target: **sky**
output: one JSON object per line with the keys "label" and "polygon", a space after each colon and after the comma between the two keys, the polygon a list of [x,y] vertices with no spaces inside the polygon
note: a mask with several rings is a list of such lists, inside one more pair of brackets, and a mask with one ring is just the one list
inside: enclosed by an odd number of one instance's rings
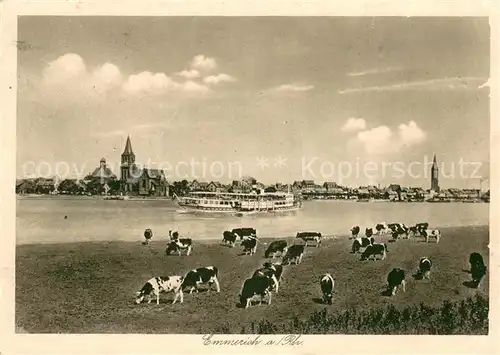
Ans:
{"label": "sky", "polygon": [[489,110],[490,32],[487,18],[315,17],[19,17],[18,34],[17,178],[40,176],[82,177],[95,169],[103,156],[115,174],[119,175],[120,157],[129,134],[138,164],[166,170],[168,180],[192,179],[227,182],[248,174],[265,183],[290,182],[297,180],[332,181],[349,186],[398,184],[430,188],[430,172],[428,168],[434,153],[441,168],[440,187],[462,187],[475,188],[487,186],[489,175]]}

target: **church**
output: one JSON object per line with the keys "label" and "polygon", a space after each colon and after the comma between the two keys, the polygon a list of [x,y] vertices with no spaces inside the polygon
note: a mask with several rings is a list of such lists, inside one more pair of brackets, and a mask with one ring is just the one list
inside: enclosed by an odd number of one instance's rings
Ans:
{"label": "church", "polygon": [[168,196],[169,189],[169,185],[163,170],[149,168],[145,167],[141,168],[135,162],[135,155],[132,149],[130,138],[128,135],[126,142],[125,148],[121,156],[121,163],[120,170],[121,174],[120,178],[121,190],[125,195],[140,196],[148,196],[161,197]]}

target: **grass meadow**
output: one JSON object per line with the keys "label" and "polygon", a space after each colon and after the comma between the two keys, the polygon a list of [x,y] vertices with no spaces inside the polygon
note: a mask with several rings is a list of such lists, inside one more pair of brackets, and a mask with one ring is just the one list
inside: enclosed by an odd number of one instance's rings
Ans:
{"label": "grass meadow", "polygon": [[[428,244],[419,238],[388,243],[387,260],[360,261],[360,255],[350,254],[351,240],[344,236],[324,240],[321,248],[307,247],[302,264],[286,266],[278,294],[273,294],[272,305],[257,305],[245,310],[236,306],[243,282],[266,260],[263,255],[269,239],[261,241],[255,256],[242,256],[239,245],[233,248],[220,245],[220,241],[196,241],[191,256],[165,255],[166,238],[155,237],[150,245],[143,245],[139,242],[99,242],[20,245],[16,251],[16,324],[18,332],[41,333],[177,333],[191,334],[212,333],[392,334],[488,334],[488,300],[489,279],[487,274],[479,289],[470,289],[465,283],[470,280],[468,258],[472,251],[480,252],[489,263],[489,227],[475,227],[443,228],[439,245],[432,238]],[[219,267],[221,292],[202,292],[184,296],[184,303],[172,305],[173,294],[162,294],[160,303],[134,305],[134,295],[151,276],[181,275],[193,268],[211,265]],[[407,273],[406,292],[399,291],[394,297],[383,296],[387,274],[394,267],[402,267]],[[332,273],[336,282],[336,292],[332,305],[323,305],[320,300],[319,277],[324,272]],[[429,256],[434,263],[430,280],[413,280],[421,256]],[[378,237],[386,242],[388,237]]]}

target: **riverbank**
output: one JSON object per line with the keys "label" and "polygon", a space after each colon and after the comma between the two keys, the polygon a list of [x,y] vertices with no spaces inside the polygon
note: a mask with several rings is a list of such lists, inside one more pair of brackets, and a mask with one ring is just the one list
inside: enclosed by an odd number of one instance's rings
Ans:
{"label": "riverbank", "polygon": [[[244,280],[265,261],[263,254],[266,245],[271,239],[263,240],[255,256],[239,256],[241,247],[230,248],[220,245],[220,240],[197,240],[191,257],[165,256],[165,240],[153,239],[152,245],[119,241],[20,245],[16,247],[16,325],[29,332],[46,333],[197,333],[224,332],[228,329],[238,333],[253,322],[257,324],[264,318],[276,326],[287,324],[295,317],[300,320],[307,320],[313,312],[325,309],[331,315],[353,307],[359,311],[392,306],[401,311],[406,307],[423,304],[429,307],[440,307],[444,301],[461,301],[478,294],[488,299],[488,276],[478,290],[471,289],[462,284],[469,279],[467,259],[471,251],[481,252],[488,263],[489,230],[487,226],[443,228],[441,243],[422,243],[422,239],[404,240],[388,244],[388,259],[374,262],[363,262],[349,252],[351,241],[346,238],[327,238],[320,248],[308,247],[301,265],[285,267],[283,283],[270,306],[257,306],[248,310],[236,308],[237,296]],[[214,265],[220,269],[221,293],[204,293],[185,295],[184,304],[171,305],[172,294],[163,295],[159,306],[153,303],[138,305],[133,304],[134,295],[151,276],[183,274],[194,267]],[[407,290],[391,298],[382,296],[387,274],[392,268],[400,266],[407,270],[408,278]],[[319,305],[318,277],[325,272],[330,272],[336,279],[337,290],[332,306]],[[426,255],[436,263],[430,280],[416,281],[410,278],[417,266],[419,258]]]}

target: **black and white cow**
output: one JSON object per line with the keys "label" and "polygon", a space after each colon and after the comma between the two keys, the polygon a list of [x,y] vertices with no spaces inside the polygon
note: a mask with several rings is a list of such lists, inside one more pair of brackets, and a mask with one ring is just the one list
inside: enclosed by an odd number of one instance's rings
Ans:
{"label": "black and white cow", "polygon": [[206,267],[203,267],[191,270],[184,276],[182,284],[182,289],[191,288],[189,294],[190,294],[194,291],[198,292],[198,286],[201,284],[208,284],[208,291],[210,291],[211,285],[215,284],[217,292],[220,292],[220,285],[218,279],[218,268],[214,266],[210,266]]}
{"label": "black and white cow", "polygon": [[410,227],[409,230],[414,236],[421,235],[422,235],[422,233],[428,229],[429,223],[425,222],[421,222],[423,223],[418,223],[414,226]]}
{"label": "black and white cow", "polygon": [[320,279],[320,287],[322,292],[323,298],[323,302],[330,305],[332,304],[333,293],[334,293],[335,282],[331,274],[327,273],[323,275],[322,275]]}
{"label": "black and white cow", "polygon": [[149,243],[153,236],[153,234],[152,230],[148,228],[144,232],[145,243],[143,244],[149,244]]}
{"label": "black and white cow", "polygon": [[393,296],[395,295],[398,287],[401,286],[403,290],[404,293],[405,291],[405,273],[403,269],[399,268],[395,268],[388,274],[387,281],[387,290],[390,295]]}
{"label": "black and white cow", "polygon": [[356,253],[360,252],[362,248],[366,248],[374,243],[374,239],[373,237],[369,238],[364,237],[360,238],[358,236],[353,242],[351,250],[351,253],[355,254]]}
{"label": "black and white cow", "polygon": [[295,238],[302,239],[305,243],[306,248],[309,242],[314,242],[316,247],[319,247],[321,243],[322,239],[322,237],[321,233],[315,232],[298,232]]}
{"label": "black and white cow", "polygon": [[235,245],[237,236],[233,233],[230,231],[225,231],[224,230],[223,235],[222,243],[230,245],[232,248]]}
{"label": "black and white cow", "polygon": [[432,261],[427,257],[424,257],[420,258],[419,266],[419,270],[417,276],[418,274],[419,278],[423,278],[427,279],[430,278],[430,273],[432,266]]}
{"label": "black and white cow", "polygon": [[382,259],[383,261],[386,257],[386,253],[388,252],[387,245],[384,243],[379,243],[375,244],[372,244],[366,247],[364,251],[361,256],[361,260],[367,260],[373,258],[372,260],[376,260],[376,255],[382,255],[381,261]]}
{"label": "black and white cow", "polygon": [[355,226],[350,229],[351,235],[352,236],[348,239],[356,239],[358,236],[360,232],[360,228],[359,226]]}
{"label": "black and white cow", "polygon": [[243,286],[242,290],[239,296],[240,300],[240,304],[246,308],[250,306],[253,301],[259,300],[260,305],[267,295],[268,301],[268,305],[271,304],[272,294],[273,281],[269,277],[263,276],[257,276],[245,280]]}
{"label": "black and white cow", "polygon": [[470,270],[472,271],[473,264],[474,265],[479,263],[484,265],[484,261],[483,257],[480,253],[474,252],[470,254],[469,258]]}
{"label": "black and white cow", "polygon": [[403,223],[393,223],[388,225],[388,227],[393,239],[396,240],[400,238],[401,237],[409,238],[409,228]]}
{"label": "black and white cow", "polygon": [[263,267],[255,271],[252,277],[264,276],[270,278],[273,282],[273,287],[272,289],[277,293],[278,293],[279,287],[279,283],[281,279],[283,270],[283,266],[278,264],[274,264],[269,262],[265,262],[267,263],[264,263]]}
{"label": "black and white cow", "polygon": [[139,304],[147,297],[149,298],[148,303],[152,303],[151,302],[154,295],[156,298],[156,304],[159,304],[159,297],[161,292],[173,292],[175,296],[172,304],[176,303],[178,297],[180,297],[180,303],[183,303],[183,294],[181,285],[183,280],[183,276],[160,276],[158,277],[154,277],[148,280],[144,285],[141,290],[136,293],[136,298],[135,303]]}
{"label": "black and white cow", "polygon": [[439,229],[426,229],[428,230],[423,230],[421,233],[422,237],[423,235],[427,244],[429,241],[429,237],[432,237],[436,239],[436,243],[439,243],[439,241],[441,237],[441,233]]}
{"label": "black and white cow", "polygon": [[386,223],[379,223],[375,225],[373,229],[375,234],[378,235],[385,234],[389,232],[389,229]]}
{"label": "black and white cow", "polygon": [[189,256],[191,252],[193,247],[191,243],[191,239],[180,239],[176,241],[171,241],[167,246],[166,251],[166,255],[170,255],[173,253],[178,253],[179,257],[181,255],[181,251],[186,251],[186,256]]}
{"label": "black and white cow", "polygon": [[239,240],[242,241],[245,239],[252,237],[256,239],[258,239],[257,234],[257,232],[255,228],[236,228],[231,231],[231,232],[241,239]]}
{"label": "black and white cow", "polygon": [[472,284],[473,282],[475,288],[478,288],[484,276],[486,275],[487,269],[482,256],[478,253],[472,253],[469,258],[469,260],[471,264],[471,268]]}
{"label": "black and white cow", "polygon": [[283,258],[282,265],[289,265],[292,263],[296,264],[296,265],[301,263],[303,256],[305,248],[305,245],[297,244],[293,244],[295,245],[291,245],[288,249],[287,252]]}
{"label": "black and white cow", "polygon": [[247,237],[241,241],[241,246],[243,246],[243,253],[246,255],[252,255],[256,253],[258,241],[257,238],[251,237]]}
{"label": "black and white cow", "polygon": [[192,238],[181,238],[179,237],[179,233],[176,231],[172,233],[172,231],[169,231],[169,235],[171,240],[171,244],[170,242],[167,247],[166,254],[169,255],[173,252],[177,252],[180,256],[182,250],[186,251],[186,255],[189,256],[193,248]]}
{"label": "black and white cow", "polygon": [[277,252],[281,253],[281,257],[285,255],[288,249],[288,246],[287,241],[283,240],[277,240],[279,241],[274,241],[270,243],[264,254],[265,258],[269,258],[272,254],[272,258],[274,259],[276,255]]}
{"label": "black and white cow", "polygon": [[373,228],[366,228],[365,230],[365,234],[366,238],[370,238],[374,235],[373,230]]}

